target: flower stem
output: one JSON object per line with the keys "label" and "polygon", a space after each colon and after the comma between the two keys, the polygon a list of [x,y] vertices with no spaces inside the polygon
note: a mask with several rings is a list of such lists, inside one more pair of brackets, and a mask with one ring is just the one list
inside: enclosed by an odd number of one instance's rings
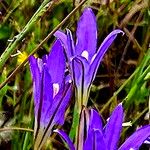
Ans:
{"label": "flower stem", "polygon": [[78,90],[75,90],[75,96],[76,94],[75,98],[76,96],[75,100],[75,104],[73,114],[73,119],[71,129],[69,135],[72,140],[76,140],[75,141],[76,144],[77,140],[76,138],[78,133],[78,128],[80,117],[80,115],[82,107],[82,102],[81,104],[82,100],[82,97],[81,99],[82,95],[80,91],[79,93]]}
{"label": "flower stem", "polygon": [[[79,112],[81,112],[81,110],[79,110],[79,109],[77,110],[77,108],[75,103],[74,112],[73,112],[73,121],[72,121],[72,126],[71,126],[71,129],[69,134],[69,137],[73,140],[74,140],[78,132],[77,131],[78,130],[79,120],[80,119],[80,113]],[[75,141],[77,141],[75,140]],[[76,142],[75,143],[76,143]]]}
{"label": "flower stem", "polygon": [[10,130],[17,130],[30,132],[34,132],[33,129],[26,128],[14,127],[6,127],[4,128],[0,128],[0,132]]}
{"label": "flower stem", "polygon": [[145,76],[150,72],[150,66],[148,66],[142,74],[137,80],[136,82],[131,89],[126,97],[123,101],[124,104],[125,102],[125,106],[126,106],[130,104],[132,98],[137,91],[138,91],[139,87],[144,80]]}

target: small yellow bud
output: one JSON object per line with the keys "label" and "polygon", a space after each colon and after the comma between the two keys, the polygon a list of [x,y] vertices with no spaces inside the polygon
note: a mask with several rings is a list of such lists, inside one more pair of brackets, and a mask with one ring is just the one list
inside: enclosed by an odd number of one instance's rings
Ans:
{"label": "small yellow bud", "polygon": [[21,53],[19,54],[17,59],[17,63],[20,64],[29,56],[27,54],[24,50],[23,52],[19,52]]}

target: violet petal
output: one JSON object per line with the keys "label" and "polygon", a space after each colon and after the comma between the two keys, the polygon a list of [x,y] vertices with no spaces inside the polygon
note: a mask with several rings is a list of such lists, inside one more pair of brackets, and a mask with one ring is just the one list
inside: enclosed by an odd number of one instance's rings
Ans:
{"label": "violet petal", "polygon": [[102,131],[94,129],[94,139],[95,143],[94,141],[95,145],[94,143],[95,150],[99,150],[99,148],[102,150],[107,150],[107,148],[103,135]]}
{"label": "violet petal", "polygon": [[90,129],[87,134],[87,138],[85,139],[84,146],[83,150],[93,150],[93,146],[95,141],[94,140],[94,131]]}
{"label": "violet petal", "polygon": [[[61,99],[60,100],[60,101],[57,106],[57,109],[54,111],[56,111],[53,122],[56,124],[61,125],[63,125],[65,118],[64,120],[65,112],[66,110],[72,95],[72,85],[68,83],[68,84],[65,85],[65,88]],[[57,103],[55,99],[54,98],[55,102],[53,104],[54,107],[55,103]]]}
{"label": "violet petal", "polygon": [[97,129],[101,131],[102,133],[103,129],[102,118],[101,117],[98,113],[98,112],[93,109],[91,109],[90,112],[91,112],[90,115],[90,128],[93,129]]}
{"label": "violet petal", "polygon": [[59,31],[59,30],[54,33],[54,36],[58,38],[61,42],[64,47],[65,51],[66,54],[69,61],[69,63],[71,58],[74,54],[75,56],[74,48],[75,50],[74,45],[74,43],[71,31],[69,29],[65,30],[67,31],[67,34],[63,33],[65,32]]}
{"label": "violet petal", "polygon": [[139,148],[142,144],[150,135],[150,125],[145,125],[147,126],[144,126],[140,128],[134,133],[123,143],[119,149],[120,150],[135,149],[139,149]]}
{"label": "violet petal", "polygon": [[76,57],[74,59],[73,57],[72,64],[72,70],[73,72],[72,73],[74,82],[76,86],[77,87],[79,87],[84,84],[82,83],[84,80],[84,66],[81,60]]}
{"label": "violet petal", "polygon": [[87,9],[84,9],[82,16],[81,15],[79,22],[78,20],[78,24],[76,34],[77,38],[76,45],[76,53],[77,55],[81,55],[81,54],[84,50],[88,51],[89,55],[89,60],[90,60],[96,51],[97,35],[96,16],[95,18],[95,16],[91,9],[89,8],[85,8]]}
{"label": "violet petal", "polygon": [[59,40],[56,40],[54,44],[51,49],[49,56],[48,54],[47,62],[47,66],[49,70],[50,75],[53,83],[58,83],[60,85],[62,82],[64,77],[65,67],[65,58],[62,45],[61,44]]}
{"label": "violet petal", "polygon": [[65,88],[65,92],[63,87],[62,89],[61,87],[60,91],[55,97],[53,101],[53,103],[51,109],[47,112],[47,116],[49,116],[49,121],[47,126],[46,126],[42,136],[42,140],[40,145],[43,145],[48,137],[50,136],[52,128],[55,126],[53,125],[62,125],[64,122],[64,117],[65,111],[71,96],[71,86],[69,83]]}
{"label": "violet petal", "polygon": [[94,57],[96,57],[91,59],[93,59],[91,63],[92,63],[90,67],[89,73],[91,77],[91,81],[93,81],[95,77],[100,63],[105,54],[108,49],[119,33],[123,33],[124,32],[118,29],[113,31],[104,39],[104,40],[101,45]]}
{"label": "violet petal", "polygon": [[67,49],[67,36],[63,31],[57,30],[54,34],[54,36],[58,38],[58,40],[59,38],[62,43],[65,49],[66,47]]}
{"label": "violet petal", "polygon": [[116,150],[117,148],[117,144],[120,137],[120,135],[122,128],[123,116],[124,116],[122,104],[119,104],[114,110],[112,113],[112,115],[110,117],[108,122],[105,127],[104,131],[104,135],[106,143],[107,146],[108,144],[108,149],[111,150]]}
{"label": "violet petal", "polygon": [[75,150],[75,148],[72,141],[71,140],[65,132],[61,130],[56,129],[56,130],[53,131],[57,133],[61,136],[61,137],[67,144],[70,150]]}
{"label": "violet petal", "polygon": [[32,77],[33,81],[33,87],[34,103],[34,109],[35,115],[37,118],[39,106],[40,101],[41,87],[41,73],[38,67],[37,60],[34,56],[30,56],[29,59],[29,63]]}
{"label": "violet petal", "polygon": [[49,121],[50,116],[48,114],[49,111],[53,102],[53,84],[51,80],[50,73],[49,75],[48,68],[46,66],[45,64],[43,67],[43,76],[42,83],[43,81],[42,95],[42,99],[41,97],[42,103],[41,102],[42,106],[40,112],[41,110],[40,114],[41,112],[41,120],[40,118],[41,126],[43,123],[43,126],[47,126],[47,125]]}
{"label": "violet petal", "polygon": [[104,139],[102,131],[101,131],[97,129],[91,129],[93,130],[89,130],[88,137],[85,141],[84,146],[84,150],[99,150],[99,149],[103,150],[107,150],[106,143],[105,144],[105,139]]}
{"label": "violet petal", "polygon": [[[69,29],[65,30],[67,31],[67,44],[68,48],[66,52],[67,56],[70,58],[75,55],[75,50],[74,43],[71,31]],[[70,61],[70,60],[69,59],[69,61]]]}

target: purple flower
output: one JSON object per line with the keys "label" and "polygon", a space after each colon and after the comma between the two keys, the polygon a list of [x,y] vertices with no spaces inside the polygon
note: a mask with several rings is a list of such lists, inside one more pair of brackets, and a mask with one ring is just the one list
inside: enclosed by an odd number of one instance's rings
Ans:
{"label": "purple flower", "polygon": [[63,51],[63,49],[59,40],[57,40],[52,47],[52,48],[49,55],[45,55],[42,59],[37,59],[33,56],[29,57],[30,68],[33,80],[33,84],[34,104],[34,110],[35,118],[34,133],[35,147],[39,149],[41,148],[49,136],[50,136],[52,127],[57,124],[58,125],[62,125],[64,122],[64,114],[69,101],[71,96],[71,85],[65,81],[66,79],[64,74],[65,72],[65,57]]}
{"label": "purple flower", "polygon": [[107,123],[103,129],[102,123],[102,119],[98,112],[93,109],[87,110],[89,109],[84,108],[81,115],[80,122],[79,131],[78,142],[76,146],[77,147],[76,149],[72,142],[68,137],[65,132],[59,130],[55,130],[67,143],[70,149],[73,150],[77,149],[90,150],[118,150],[137,150],[142,144],[150,135],[150,125],[147,125],[140,128],[136,131],[118,148],[118,144],[122,127],[123,120],[124,116],[122,104],[119,104],[112,113]]}
{"label": "purple flower", "polygon": [[66,53],[70,69],[71,74],[76,88],[76,97],[80,104],[80,108],[82,105],[86,106],[87,104],[89,94],[91,85],[95,77],[100,63],[103,57],[107,50],[115,39],[116,37],[119,33],[123,33],[122,31],[118,29],[111,32],[104,40],[101,45],[97,51],[97,31],[96,18],[94,14],[90,8],[86,8],[83,13],[78,23],[76,34],[77,39],[75,45],[72,36],[71,31],[67,29],[67,33],[66,34],[60,31],[56,31],[55,36],[60,39],[65,48]]}

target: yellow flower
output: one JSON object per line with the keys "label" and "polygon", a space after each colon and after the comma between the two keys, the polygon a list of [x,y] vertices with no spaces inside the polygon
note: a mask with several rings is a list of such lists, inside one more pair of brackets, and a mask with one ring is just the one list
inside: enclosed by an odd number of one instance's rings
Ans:
{"label": "yellow flower", "polygon": [[26,52],[24,50],[23,52],[19,52],[18,58],[17,59],[17,63],[20,65],[28,56]]}

